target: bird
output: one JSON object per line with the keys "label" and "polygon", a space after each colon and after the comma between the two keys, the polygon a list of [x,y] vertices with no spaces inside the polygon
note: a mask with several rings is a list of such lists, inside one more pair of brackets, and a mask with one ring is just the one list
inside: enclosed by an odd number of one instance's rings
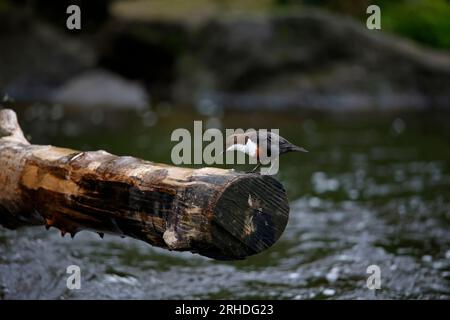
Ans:
{"label": "bird", "polygon": [[253,130],[243,133],[236,133],[231,135],[226,138],[225,148],[225,152],[234,151],[239,151],[248,155],[249,157],[257,160],[257,165],[251,172],[255,172],[262,165],[261,161],[267,163],[283,154],[290,152],[309,152],[304,148],[293,144],[286,139],[278,135],[277,133],[265,130]]}

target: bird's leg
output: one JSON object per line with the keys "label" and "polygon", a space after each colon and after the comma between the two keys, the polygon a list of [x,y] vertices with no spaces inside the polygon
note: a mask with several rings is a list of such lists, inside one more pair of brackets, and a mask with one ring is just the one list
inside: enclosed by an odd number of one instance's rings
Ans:
{"label": "bird's leg", "polygon": [[248,173],[255,173],[256,171],[257,170],[258,170],[261,165],[261,163],[258,163],[255,168],[254,168]]}

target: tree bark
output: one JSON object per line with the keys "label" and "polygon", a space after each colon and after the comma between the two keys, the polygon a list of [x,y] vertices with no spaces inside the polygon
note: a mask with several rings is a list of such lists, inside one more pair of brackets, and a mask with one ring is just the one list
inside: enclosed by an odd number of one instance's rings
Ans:
{"label": "tree bark", "polygon": [[58,228],[63,236],[68,233],[74,236],[78,231],[86,229],[98,232],[101,236],[106,233],[132,237],[165,249],[194,252],[214,259],[228,260],[241,259],[267,249],[279,239],[287,224],[289,209],[286,193],[282,185],[272,177],[215,168],[192,169],[159,164],[126,156],[119,157],[103,151],[83,152],[51,146],[31,145],[25,138],[17,122],[16,114],[11,110],[5,109],[0,111],[0,224],[11,229],[28,225],[43,225]]}

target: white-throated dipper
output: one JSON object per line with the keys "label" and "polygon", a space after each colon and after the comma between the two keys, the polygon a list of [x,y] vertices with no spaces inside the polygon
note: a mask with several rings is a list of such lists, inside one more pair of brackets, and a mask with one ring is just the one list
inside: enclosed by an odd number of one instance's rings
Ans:
{"label": "white-throated dipper", "polygon": [[290,152],[309,152],[302,147],[297,146],[289,142],[289,141],[275,133],[270,131],[257,131],[255,130],[250,132],[233,134],[227,137],[226,141],[225,152],[232,151],[240,151],[257,160],[257,166],[250,172],[254,172],[261,166],[262,162],[267,162],[279,157],[279,155]]}

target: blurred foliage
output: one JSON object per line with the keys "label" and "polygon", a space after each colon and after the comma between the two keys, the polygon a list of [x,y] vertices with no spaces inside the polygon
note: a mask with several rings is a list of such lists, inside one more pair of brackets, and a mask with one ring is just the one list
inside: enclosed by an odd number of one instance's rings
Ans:
{"label": "blurred foliage", "polygon": [[0,0],[0,13],[1,13],[5,12],[9,10],[9,2],[8,2],[5,0]]}
{"label": "blurred foliage", "polygon": [[7,22],[3,20],[9,19],[8,18],[8,17],[14,10],[15,9],[13,5],[11,0],[0,0],[0,27],[4,27],[2,26]]}
{"label": "blurred foliage", "polygon": [[264,13],[271,9],[274,5],[274,0],[177,0],[136,0],[132,1],[124,0],[119,0],[114,2],[111,7],[111,11],[114,16],[143,20],[169,20],[186,21],[190,22],[207,18],[231,14],[248,13]]}
{"label": "blurred foliage", "polygon": [[274,11],[289,12],[300,10],[306,6],[312,6],[322,8],[330,11],[352,16],[364,24],[367,17],[366,9],[369,5],[376,4],[380,6],[382,14],[382,29],[415,40],[424,44],[439,48],[450,49],[450,0],[444,0],[258,0],[193,0],[189,1],[141,0],[130,1],[119,0],[114,3],[113,8],[115,14],[138,18],[177,19],[189,20],[212,15],[222,15],[232,13],[258,13]]}
{"label": "blurred foliage", "polygon": [[367,16],[366,9],[370,4],[376,4],[380,6],[381,12],[382,29],[415,40],[424,44],[438,48],[450,49],[450,0],[340,0],[273,0],[277,5],[290,7],[294,7],[304,5],[321,7],[337,13],[353,16],[364,23]]}
{"label": "blurred foliage", "polygon": [[274,0],[277,4],[281,5],[294,6],[298,6],[302,5],[323,7],[332,11],[347,14],[354,16],[361,16],[362,13],[365,13],[366,9],[374,1],[366,0]]}
{"label": "blurred foliage", "polygon": [[382,18],[382,25],[388,30],[415,40],[425,44],[439,48],[450,49],[450,1],[446,0],[422,0],[420,1],[386,1],[386,9],[383,13]]}

